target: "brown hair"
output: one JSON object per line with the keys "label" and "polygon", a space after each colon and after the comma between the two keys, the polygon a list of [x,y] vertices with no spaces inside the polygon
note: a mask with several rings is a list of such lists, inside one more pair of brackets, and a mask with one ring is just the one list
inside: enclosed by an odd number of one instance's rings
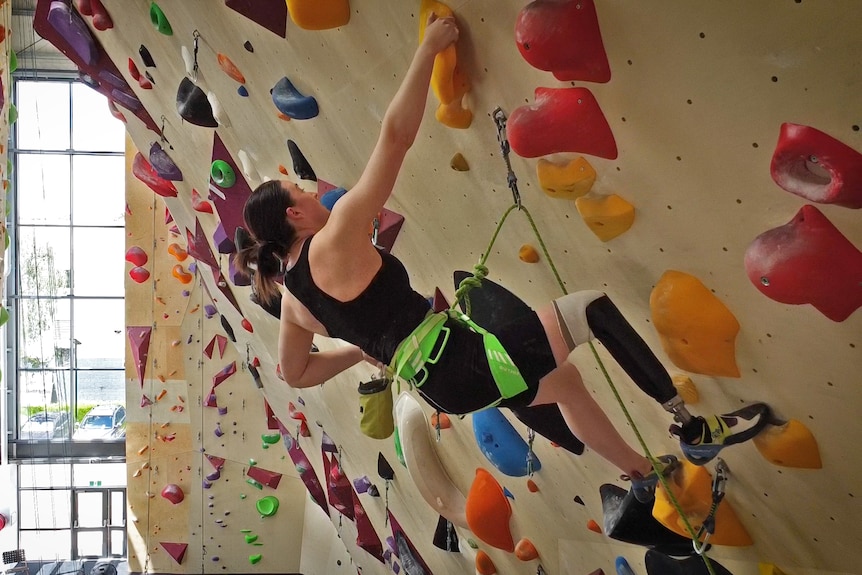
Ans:
{"label": "brown hair", "polygon": [[280,294],[277,286],[278,275],[283,272],[282,260],[288,255],[290,248],[296,239],[296,231],[286,218],[286,210],[293,205],[290,195],[282,186],[279,180],[266,181],[256,188],[245,203],[243,213],[246,229],[255,242],[245,247],[237,246],[238,250],[233,261],[239,270],[253,278],[255,292],[261,301],[272,305]]}

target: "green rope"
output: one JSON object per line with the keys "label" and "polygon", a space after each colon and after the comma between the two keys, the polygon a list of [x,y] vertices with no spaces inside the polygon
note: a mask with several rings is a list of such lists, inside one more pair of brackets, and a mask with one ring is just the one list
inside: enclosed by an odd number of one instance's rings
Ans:
{"label": "green rope", "polygon": [[[455,293],[455,300],[451,306],[452,310],[463,300],[465,308],[465,313],[470,316],[469,291],[475,287],[480,287],[482,279],[488,275],[488,269],[485,264],[504,224],[510,213],[516,209],[524,213],[537,239],[543,254],[563,294],[568,292],[534,220],[525,206],[520,203],[515,203],[507,209],[497,226],[488,246],[473,269],[473,275],[461,281]],[[710,560],[697,546],[698,535],[672,491],[666,478],[659,467],[659,462],[652,454],[620,395],[595,346],[591,340],[588,342],[593,355],[614,396],[622,410],[640,445],[658,477],[676,511],[682,519],[685,528],[692,540],[695,550],[703,559],[710,575],[716,575]]]}

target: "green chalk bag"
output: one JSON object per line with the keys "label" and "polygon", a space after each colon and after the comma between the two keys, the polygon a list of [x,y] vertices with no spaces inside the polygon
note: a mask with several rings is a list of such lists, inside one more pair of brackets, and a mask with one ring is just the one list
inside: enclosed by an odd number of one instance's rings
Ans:
{"label": "green chalk bag", "polygon": [[358,389],[360,400],[360,429],[366,435],[375,439],[386,439],[394,432],[393,399],[391,389],[390,380],[386,378],[378,378],[367,382],[360,382]]}

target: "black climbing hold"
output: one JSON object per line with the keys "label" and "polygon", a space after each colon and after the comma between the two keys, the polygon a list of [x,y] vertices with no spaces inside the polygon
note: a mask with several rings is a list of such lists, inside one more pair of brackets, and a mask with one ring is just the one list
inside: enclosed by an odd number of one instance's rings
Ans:
{"label": "black climbing hold", "polygon": [[157,67],[149,51],[143,43],[139,48],[139,54],[141,57],[143,62],[146,67]]}
{"label": "black climbing hold", "polygon": [[381,452],[379,452],[378,457],[378,475],[383,479],[388,481],[390,480],[394,480],[395,476],[394,471],[391,466]]}
{"label": "black climbing hold", "polygon": [[440,515],[433,539],[433,544],[440,549],[449,552],[460,552],[457,534],[452,523]]}
{"label": "black climbing hold", "polygon": [[227,335],[231,341],[235,342],[237,341],[233,329],[225,316],[221,315],[220,320],[221,324]]}
{"label": "black climbing hold", "polygon": [[176,99],[176,105],[180,116],[187,121],[193,124],[205,127],[218,127],[218,123],[215,119],[213,113],[212,108],[203,90],[193,83],[188,77],[184,77],[179,86]]}
{"label": "black climbing hold", "polygon": [[253,46],[250,41],[246,41],[243,45],[245,49],[249,52],[254,52],[254,50]]}
{"label": "black climbing hold", "polygon": [[302,179],[305,180],[318,181],[315,173],[297,145],[293,140],[287,140],[287,144],[292,160],[294,172]]}

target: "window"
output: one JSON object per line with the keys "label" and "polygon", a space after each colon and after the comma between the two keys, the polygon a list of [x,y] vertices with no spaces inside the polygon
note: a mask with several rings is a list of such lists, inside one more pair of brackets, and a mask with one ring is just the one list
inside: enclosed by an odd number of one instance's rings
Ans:
{"label": "window", "polygon": [[7,225],[11,242],[7,256],[9,273],[5,290],[10,318],[6,325],[8,386],[15,392],[8,403],[9,459],[18,463],[19,510],[20,544],[30,557],[69,558],[125,555],[125,305],[124,301],[125,127],[109,113],[105,97],[72,78],[14,79],[13,96],[19,113],[8,155],[13,167],[12,188],[8,194]]}

